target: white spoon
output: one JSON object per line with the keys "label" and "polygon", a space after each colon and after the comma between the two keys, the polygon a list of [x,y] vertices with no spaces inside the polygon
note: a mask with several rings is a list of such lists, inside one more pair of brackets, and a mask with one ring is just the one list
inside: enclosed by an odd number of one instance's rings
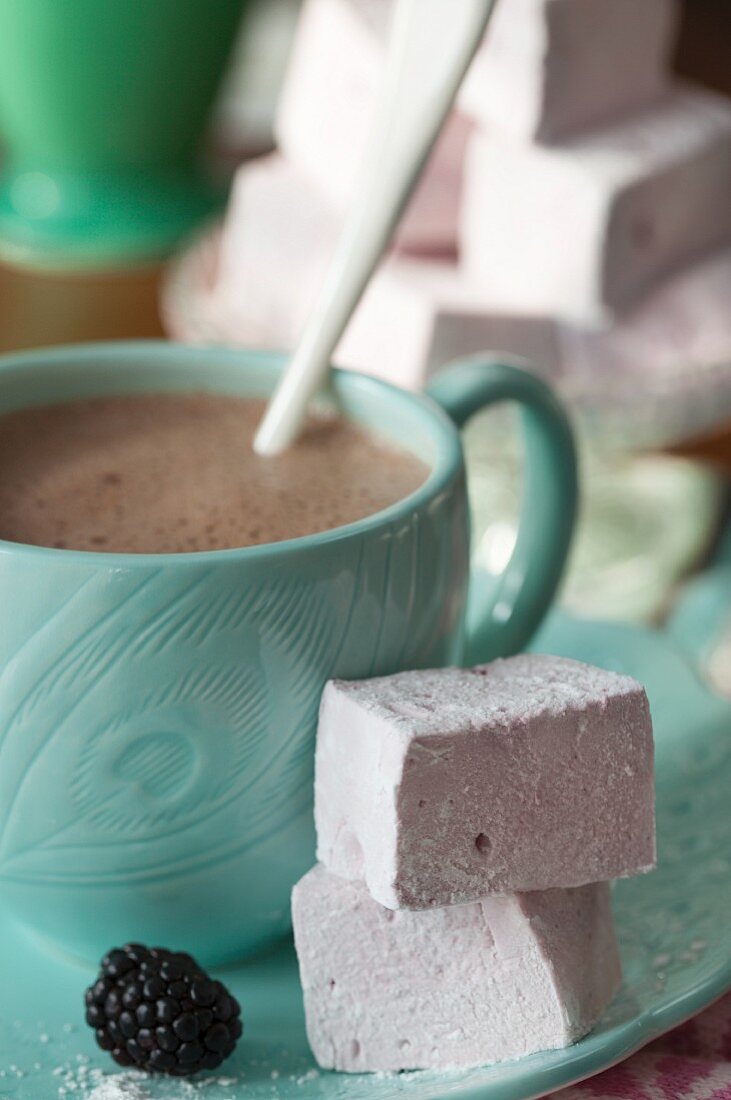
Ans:
{"label": "white spoon", "polygon": [[319,297],[298,346],[268,406],[254,440],[254,449],[261,455],[273,455],[286,449],[298,435],[311,397],[319,390],[327,375],[332,354],[385,248],[457,93],[461,81],[486,28],[495,0],[397,0],[392,26],[386,72],[363,169],[363,186],[350,214]]}

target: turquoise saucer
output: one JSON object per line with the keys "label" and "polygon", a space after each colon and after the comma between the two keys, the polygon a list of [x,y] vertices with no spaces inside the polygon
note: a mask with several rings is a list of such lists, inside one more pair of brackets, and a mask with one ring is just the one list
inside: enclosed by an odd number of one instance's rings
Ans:
{"label": "turquoise saucer", "polygon": [[[724,696],[731,701],[731,553],[725,559],[721,556],[719,563],[693,579],[684,586],[666,625],[666,630],[693,662],[702,678],[713,691]],[[726,536],[726,548],[731,551],[731,540]]]}
{"label": "turquoise saucer", "polygon": [[[556,612],[532,648],[579,658],[634,675],[647,685],[656,729],[660,868],[655,873],[616,885],[615,908],[625,971],[624,987],[594,1032],[573,1047],[491,1067],[452,1073],[421,1072],[390,1076],[348,1076],[317,1071],[307,1047],[295,960],[289,943],[259,960],[221,973],[243,1003],[246,1031],[240,1050],[217,1078],[200,1078],[195,1087],[171,1080],[144,1080],[142,1095],[179,1100],[195,1096],[198,1089],[211,1100],[384,1100],[400,1096],[421,1100],[521,1100],[551,1091],[601,1071],[709,1004],[731,987],[731,815],[727,812],[731,779],[731,705],[706,691],[672,641],[652,632],[624,626],[575,621]],[[52,954],[16,927],[0,920],[0,1096],[23,1100],[85,1100],[102,1071],[115,1072],[112,1063],[96,1048],[82,1018],[82,991],[92,976],[89,969]]]}

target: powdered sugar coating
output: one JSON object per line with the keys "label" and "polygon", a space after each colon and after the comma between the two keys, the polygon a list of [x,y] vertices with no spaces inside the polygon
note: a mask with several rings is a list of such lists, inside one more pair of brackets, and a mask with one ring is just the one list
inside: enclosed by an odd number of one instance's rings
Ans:
{"label": "powdered sugar coating", "polygon": [[[358,190],[361,168],[384,67],[392,5],[390,0],[306,0],[302,8],[278,103],[274,127],[277,147],[287,160],[309,177],[317,190],[337,211],[346,212]],[[455,252],[464,153],[472,124],[456,111],[449,114],[395,232],[395,247],[419,254]]]}
{"label": "powdered sugar coating", "polygon": [[569,1044],[590,1030],[619,984],[620,970],[607,884],[488,899],[472,904],[425,912],[391,912],[373,901],[363,884],[342,880],[319,866],[300,880],[293,892],[293,919],[310,1043],[320,1066],[354,1072],[426,1068],[444,1069],[491,1063]]}
{"label": "powdered sugar coating", "polygon": [[489,725],[497,731],[510,732],[514,724],[562,714],[567,709],[582,709],[595,705],[604,706],[610,697],[630,696],[642,691],[641,686],[630,677],[561,657],[529,654],[467,669],[453,668],[408,672],[362,681],[333,681],[334,688],[347,695],[374,716],[407,728],[410,737],[426,737],[482,729]]}
{"label": "powdered sugar coating", "polygon": [[316,760],[315,807],[319,859],[336,874],[365,881],[374,899],[389,908],[423,909],[469,902],[493,893],[576,886],[649,871],[655,862],[652,728],[646,694],[633,679],[563,658],[524,655],[477,668],[418,671],[361,682],[331,682],[325,689],[321,709]]}
{"label": "powdered sugar coating", "polygon": [[[621,117],[609,126],[583,132],[558,145],[524,144],[501,136],[493,129],[479,130],[468,148],[461,213],[460,257],[465,272],[481,284],[485,309],[555,315],[574,322],[595,322],[631,308],[639,298],[685,264],[731,238],[731,211],[727,202],[731,148],[731,107],[723,97],[678,86],[651,108]],[[520,226],[530,226],[530,233],[520,233]]]}
{"label": "powdered sugar coating", "polygon": [[666,91],[669,81],[669,62],[679,7],[673,0],[533,0],[503,0],[497,6],[486,39],[466,77],[457,104],[485,129],[501,129],[516,141],[548,143],[647,106]]}

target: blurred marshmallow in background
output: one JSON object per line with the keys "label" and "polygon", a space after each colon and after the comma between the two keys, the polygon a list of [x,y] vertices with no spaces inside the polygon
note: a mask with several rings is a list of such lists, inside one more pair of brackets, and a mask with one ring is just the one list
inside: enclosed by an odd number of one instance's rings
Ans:
{"label": "blurred marshmallow in background", "polygon": [[530,0],[509,0],[498,5],[486,41],[465,80],[459,100],[460,107],[483,126],[522,141],[551,142],[657,100],[665,93],[678,16],[676,0]]}
{"label": "blurred marshmallow in background", "polygon": [[[384,65],[392,0],[305,0],[275,119],[275,140],[286,159],[300,167],[338,212],[343,213],[353,199]],[[462,165],[471,124],[462,112],[455,110],[447,121],[396,233],[395,247],[417,252],[452,252],[456,249]]]}
{"label": "blurred marshmallow in background", "polygon": [[267,151],[273,146],[274,116],[296,29],[301,0],[249,0],[245,15],[216,107],[214,121],[217,143],[229,156],[243,158]]}
{"label": "blurred marshmallow in background", "polygon": [[[697,560],[712,537],[720,502],[713,476],[677,459],[631,457],[635,451],[689,437],[731,414],[731,102],[675,79],[669,70],[679,10],[673,0],[501,0],[498,10],[387,256],[368,288],[337,351],[337,362],[416,390],[452,358],[490,349],[523,357],[554,382],[577,413],[586,469],[584,518],[564,596],[572,610],[614,617],[657,618],[678,578]],[[224,222],[191,246],[172,271],[162,298],[169,332],[182,340],[288,348],[296,344],[327,268],[353,189],[384,62],[391,0],[303,0],[272,126],[277,152],[239,167]],[[499,419],[473,423],[466,437],[477,508],[476,548],[488,558],[509,542],[507,511],[499,509],[519,484]],[[669,532],[667,516],[683,512],[689,527]]]}
{"label": "blurred marshmallow in background", "polygon": [[482,287],[486,308],[505,307],[528,313],[542,312],[587,322],[602,321],[633,305],[662,278],[705,251],[731,240],[731,204],[728,200],[731,177],[731,108],[725,99],[707,93],[678,88],[658,103],[558,145],[527,145],[483,129],[471,141],[465,176],[460,244],[463,265]]}

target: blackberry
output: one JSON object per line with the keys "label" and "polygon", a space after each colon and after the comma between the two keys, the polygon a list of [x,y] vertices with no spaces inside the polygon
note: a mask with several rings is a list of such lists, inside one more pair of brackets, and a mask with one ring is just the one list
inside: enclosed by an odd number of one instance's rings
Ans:
{"label": "blackberry", "polygon": [[199,1071],[216,1069],[233,1051],[243,1032],[240,1005],[223,984],[210,978],[190,955],[128,943],[124,948],[112,950],[102,959],[98,978],[85,992],[86,1022],[94,1029],[97,1043],[121,1066],[178,1076],[189,1076]]}

